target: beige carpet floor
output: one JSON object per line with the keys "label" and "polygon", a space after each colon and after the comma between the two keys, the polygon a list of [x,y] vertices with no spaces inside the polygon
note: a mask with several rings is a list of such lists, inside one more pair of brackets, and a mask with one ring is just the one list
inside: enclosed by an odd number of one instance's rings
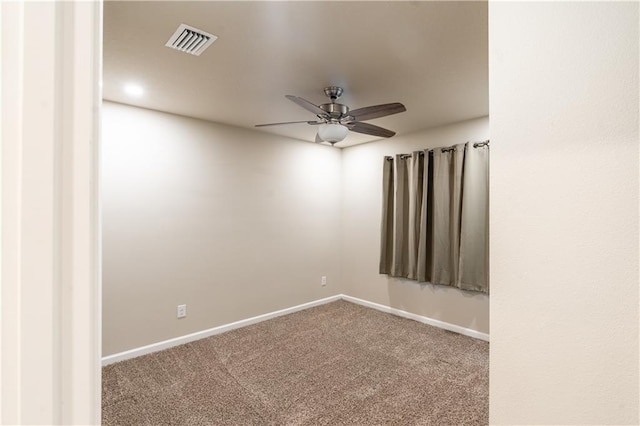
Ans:
{"label": "beige carpet floor", "polygon": [[488,423],[488,343],[343,301],[338,301],[159,352],[107,366],[103,370],[103,425],[467,425]]}

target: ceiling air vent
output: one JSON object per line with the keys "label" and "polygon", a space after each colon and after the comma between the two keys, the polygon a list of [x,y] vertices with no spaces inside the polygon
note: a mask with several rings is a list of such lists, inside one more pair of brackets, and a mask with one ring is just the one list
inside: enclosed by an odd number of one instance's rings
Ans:
{"label": "ceiling air vent", "polygon": [[216,36],[190,26],[185,24],[181,24],[165,45],[165,46],[187,53],[198,56],[218,38]]}

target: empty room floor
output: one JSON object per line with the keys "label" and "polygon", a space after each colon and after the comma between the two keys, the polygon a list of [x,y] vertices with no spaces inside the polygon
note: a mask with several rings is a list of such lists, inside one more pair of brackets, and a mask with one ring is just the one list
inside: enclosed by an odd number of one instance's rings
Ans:
{"label": "empty room floor", "polygon": [[442,425],[487,424],[489,403],[489,343],[343,301],[337,301],[228,332],[162,351],[103,367],[103,425],[236,425],[258,424],[320,425],[425,424]]}

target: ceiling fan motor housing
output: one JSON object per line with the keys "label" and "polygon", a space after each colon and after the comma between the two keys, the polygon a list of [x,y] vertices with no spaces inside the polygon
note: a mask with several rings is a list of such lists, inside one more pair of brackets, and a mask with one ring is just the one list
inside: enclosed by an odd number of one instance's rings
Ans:
{"label": "ceiling fan motor housing", "polygon": [[341,104],[337,103],[328,103],[319,105],[319,108],[326,112],[332,119],[338,120],[348,115],[349,109],[346,105]]}

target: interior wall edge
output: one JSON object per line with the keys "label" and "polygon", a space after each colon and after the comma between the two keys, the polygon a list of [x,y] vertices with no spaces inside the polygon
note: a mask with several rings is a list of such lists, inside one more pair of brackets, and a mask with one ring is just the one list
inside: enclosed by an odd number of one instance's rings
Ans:
{"label": "interior wall edge", "polygon": [[490,424],[640,424],[639,320],[639,149],[640,131],[638,127],[640,84],[639,74],[640,8],[638,2],[489,2],[489,28],[490,108],[492,131],[490,237],[491,285]]}

